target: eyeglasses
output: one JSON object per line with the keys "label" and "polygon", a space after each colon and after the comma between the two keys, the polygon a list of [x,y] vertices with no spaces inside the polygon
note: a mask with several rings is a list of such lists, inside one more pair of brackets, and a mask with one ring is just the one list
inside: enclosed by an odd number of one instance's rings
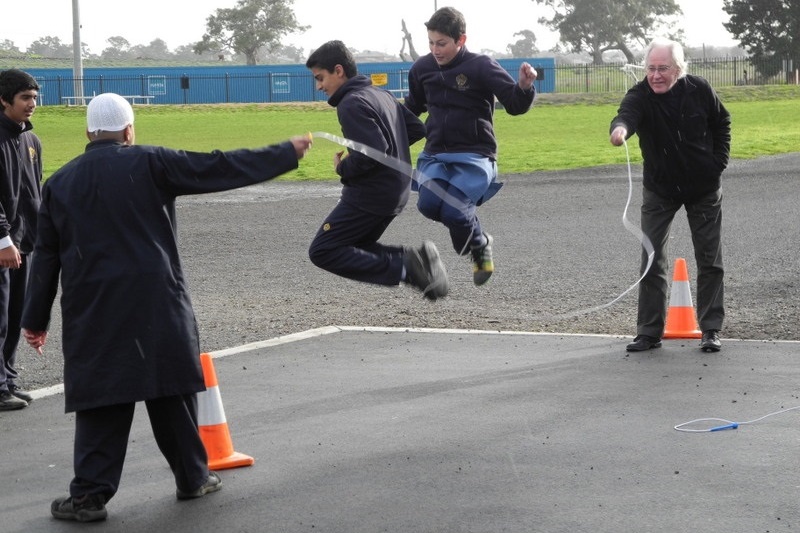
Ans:
{"label": "eyeglasses", "polygon": [[672,66],[660,65],[662,66],[648,66],[646,69],[648,74],[652,75],[658,72],[659,74],[663,74],[669,71],[674,67]]}

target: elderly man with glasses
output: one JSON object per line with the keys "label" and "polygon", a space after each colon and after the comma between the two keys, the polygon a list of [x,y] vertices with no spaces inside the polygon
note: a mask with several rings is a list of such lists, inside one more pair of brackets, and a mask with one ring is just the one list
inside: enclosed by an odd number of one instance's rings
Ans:
{"label": "elderly man with glasses", "polygon": [[[691,233],[697,267],[697,305],[699,326],[703,333],[699,347],[705,352],[717,352],[722,348],[719,336],[724,317],[723,263],[721,242],[722,210],[721,174],[728,164],[730,147],[730,115],[709,83],[701,77],[689,75],[682,47],[674,41],[658,39],[649,44],[644,55],[646,76],[626,93],[610,126],[610,142],[617,147],[634,134],[638,135],[643,161],[643,201],[641,209],[641,229],[653,244],[654,252],[653,263],[640,283],[636,337],[627,347],[627,351],[644,351],[661,346],[667,312],[668,268],[667,245],[672,221],[679,208],[685,208]],[[642,273],[648,262],[647,252],[642,253]]]}

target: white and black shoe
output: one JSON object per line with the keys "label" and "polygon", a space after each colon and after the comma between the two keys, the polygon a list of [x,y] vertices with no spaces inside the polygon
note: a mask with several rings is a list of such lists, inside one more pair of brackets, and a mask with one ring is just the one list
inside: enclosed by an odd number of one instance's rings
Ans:
{"label": "white and black shoe", "polygon": [[199,498],[204,496],[209,493],[219,491],[222,487],[222,483],[221,479],[217,473],[213,471],[209,471],[209,475],[206,482],[201,486],[195,490],[190,492],[185,492],[179,489],[176,490],[176,495],[178,500],[186,500]]}

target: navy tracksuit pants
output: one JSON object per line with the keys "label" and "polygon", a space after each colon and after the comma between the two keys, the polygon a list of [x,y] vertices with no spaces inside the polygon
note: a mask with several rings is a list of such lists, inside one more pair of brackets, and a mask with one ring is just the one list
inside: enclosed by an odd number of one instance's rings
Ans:
{"label": "navy tracksuit pants", "polygon": [[378,241],[396,215],[382,215],[370,213],[344,202],[340,201],[323,222],[309,248],[309,258],[317,267],[346,278],[358,281],[383,285],[398,285],[401,281],[403,266],[403,246],[382,245]]}

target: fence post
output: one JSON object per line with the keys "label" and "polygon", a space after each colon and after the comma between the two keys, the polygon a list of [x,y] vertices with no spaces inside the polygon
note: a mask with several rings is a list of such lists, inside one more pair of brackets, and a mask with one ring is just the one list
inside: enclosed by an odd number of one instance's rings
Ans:
{"label": "fence post", "polygon": [[589,68],[589,67],[588,63],[584,65],[585,77],[585,92],[590,92]]}
{"label": "fence post", "polygon": [[187,103],[187,93],[190,87],[189,77],[184,73],[180,79],[180,86],[183,93],[183,104],[186,105]]}
{"label": "fence post", "polygon": [[225,78],[224,76],[225,84],[225,101],[226,103],[230,103],[230,77],[229,73],[225,73]]}

